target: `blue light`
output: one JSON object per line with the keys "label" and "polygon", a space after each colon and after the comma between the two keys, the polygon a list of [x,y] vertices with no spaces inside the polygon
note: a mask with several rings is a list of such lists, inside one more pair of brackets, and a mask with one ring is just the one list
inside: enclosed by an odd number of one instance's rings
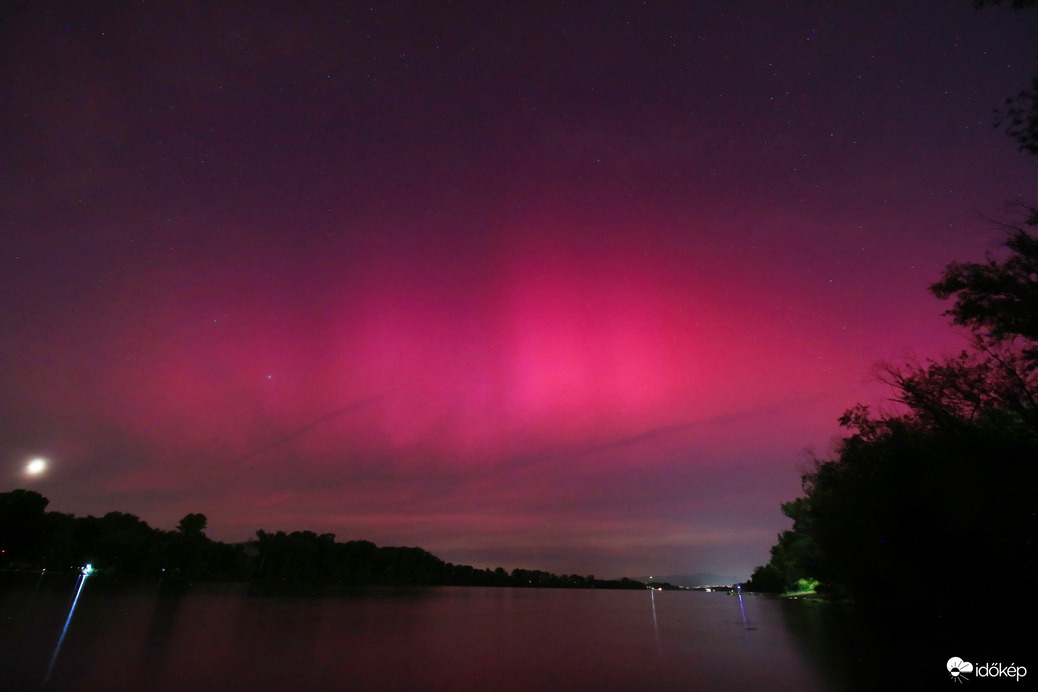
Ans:
{"label": "blue light", "polygon": [[65,623],[62,631],[51,658],[44,681],[46,683],[50,681],[58,656],[79,598],[81,592],[87,578],[93,571],[92,564],[88,563],[80,571],[80,575],[77,579],[77,583],[76,592]]}

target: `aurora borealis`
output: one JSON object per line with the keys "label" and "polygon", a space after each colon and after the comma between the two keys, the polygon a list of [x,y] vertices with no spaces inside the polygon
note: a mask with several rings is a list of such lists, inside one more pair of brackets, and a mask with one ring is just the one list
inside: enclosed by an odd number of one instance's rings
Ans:
{"label": "aurora borealis", "polygon": [[[205,512],[215,539],[246,540],[258,529],[307,529],[391,545],[418,545],[452,562],[613,576],[710,572],[745,578],[787,524],[778,506],[796,495],[806,448],[825,454],[842,411],[858,402],[881,406],[889,393],[869,375],[874,363],[953,352],[964,345],[926,289],[947,263],[998,251],[999,234],[983,217],[1009,218],[1006,202],[1034,201],[1036,170],[994,124],[992,110],[1036,73],[1035,16],[997,8],[976,12],[966,0],[909,3],[445,3],[8,3],[0,13],[0,466],[5,488],[29,487],[51,498],[50,509],[79,514],[124,510],[166,529],[188,512]],[[25,476],[25,463],[47,457],[47,473]]]}

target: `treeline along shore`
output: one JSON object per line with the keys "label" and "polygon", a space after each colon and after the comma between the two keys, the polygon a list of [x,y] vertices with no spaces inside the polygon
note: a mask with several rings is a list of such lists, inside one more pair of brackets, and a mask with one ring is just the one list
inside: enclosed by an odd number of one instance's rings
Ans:
{"label": "treeline along shore", "polygon": [[335,534],[309,531],[278,532],[257,531],[255,540],[232,544],[213,540],[206,535],[207,521],[205,514],[187,514],[172,532],[154,528],[133,514],[114,511],[99,517],[45,511],[49,500],[38,492],[19,489],[0,494],[0,572],[76,573],[89,563],[95,575],[109,582],[127,582],[145,579],[161,579],[173,582],[247,582],[254,593],[315,592],[336,587],[371,586],[483,586],[624,589],[645,589],[645,583],[632,579],[598,579],[591,575],[558,575],[539,570],[478,568],[446,562],[420,547],[380,547],[367,540],[335,541]]}

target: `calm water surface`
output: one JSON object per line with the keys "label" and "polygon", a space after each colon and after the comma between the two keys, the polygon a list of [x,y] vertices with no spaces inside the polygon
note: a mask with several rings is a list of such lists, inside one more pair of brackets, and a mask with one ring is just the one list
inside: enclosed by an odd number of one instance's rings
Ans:
{"label": "calm water surface", "polygon": [[120,591],[95,587],[87,580],[47,684],[43,682],[68,613],[74,584],[21,584],[0,594],[0,689],[93,690],[632,690],[855,690],[861,681],[861,644],[838,607],[721,593],[487,588],[370,589],[336,599],[247,597],[236,586],[197,588],[179,594],[160,594],[156,586]]}

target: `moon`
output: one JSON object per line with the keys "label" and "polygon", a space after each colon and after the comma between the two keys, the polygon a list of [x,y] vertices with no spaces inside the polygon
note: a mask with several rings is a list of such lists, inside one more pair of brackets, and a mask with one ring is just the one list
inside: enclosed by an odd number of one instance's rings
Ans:
{"label": "moon", "polygon": [[27,474],[34,476],[42,474],[47,469],[47,460],[41,457],[37,457],[29,461],[25,469]]}

